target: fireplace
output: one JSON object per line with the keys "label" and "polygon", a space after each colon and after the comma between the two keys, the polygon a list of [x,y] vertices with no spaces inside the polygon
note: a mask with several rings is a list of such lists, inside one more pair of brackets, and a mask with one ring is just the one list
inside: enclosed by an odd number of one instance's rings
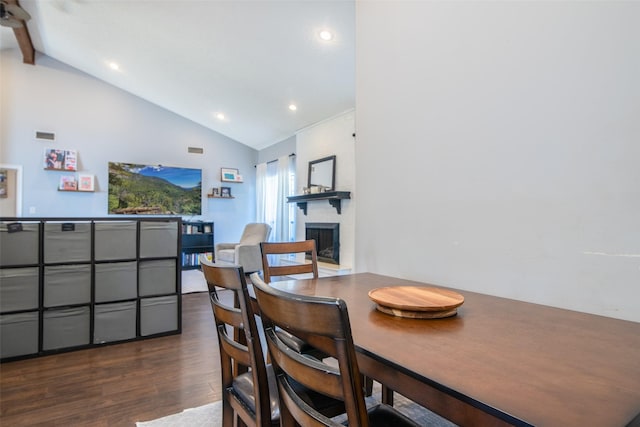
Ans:
{"label": "fireplace", "polygon": [[[305,223],[305,235],[307,240],[312,239],[316,240],[317,257],[319,261],[335,264],[339,264],[339,255],[340,249],[339,234],[339,223]],[[310,258],[310,254],[308,254],[306,258]]]}

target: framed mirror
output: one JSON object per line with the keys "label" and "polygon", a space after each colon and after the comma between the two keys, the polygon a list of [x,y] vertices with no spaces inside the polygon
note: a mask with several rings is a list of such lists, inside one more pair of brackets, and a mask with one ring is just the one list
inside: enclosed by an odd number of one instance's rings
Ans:
{"label": "framed mirror", "polygon": [[335,171],[336,155],[331,156],[309,162],[308,181],[308,187],[317,186],[321,186],[325,187],[325,191],[335,191]]}

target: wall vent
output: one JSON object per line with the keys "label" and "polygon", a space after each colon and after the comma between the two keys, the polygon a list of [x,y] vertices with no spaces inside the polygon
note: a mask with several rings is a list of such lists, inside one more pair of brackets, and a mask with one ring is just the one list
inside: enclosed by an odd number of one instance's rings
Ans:
{"label": "wall vent", "polygon": [[37,139],[54,140],[55,138],[55,134],[51,132],[46,132],[36,131],[36,137]]}
{"label": "wall vent", "polygon": [[203,153],[203,148],[199,147],[188,147],[188,153],[204,154]]}

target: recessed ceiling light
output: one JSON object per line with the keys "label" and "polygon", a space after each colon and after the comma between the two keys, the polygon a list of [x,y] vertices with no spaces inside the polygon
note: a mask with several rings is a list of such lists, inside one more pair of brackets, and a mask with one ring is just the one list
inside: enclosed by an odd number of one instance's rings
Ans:
{"label": "recessed ceiling light", "polygon": [[327,41],[331,41],[333,38],[333,33],[328,30],[322,30],[319,32],[319,36],[321,40]]}
{"label": "recessed ceiling light", "polygon": [[216,116],[217,119],[221,120],[221,121],[226,119],[226,116],[222,113],[217,113]]}
{"label": "recessed ceiling light", "polygon": [[112,70],[117,71],[120,69],[119,64],[118,64],[115,62],[109,62],[109,66]]}
{"label": "recessed ceiling light", "polygon": [[293,104],[291,104],[288,106],[289,110],[294,111],[295,111],[297,110],[297,106],[296,105],[292,103]]}

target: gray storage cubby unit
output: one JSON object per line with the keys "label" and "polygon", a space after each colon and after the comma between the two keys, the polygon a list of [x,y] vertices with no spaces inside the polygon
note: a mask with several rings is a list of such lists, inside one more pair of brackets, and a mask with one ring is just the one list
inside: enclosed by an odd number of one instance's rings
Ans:
{"label": "gray storage cubby unit", "polygon": [[126,302],[103,304],[96,305],[94,311],[94,325],[93,344],[100,344],[132,339],[136,337],[137,304],[135,300]]}
{"label": "gray storage cubby unit", "polygon": [[20,313],[0,315],[0,356],[2,359],[14,357],[30,355],[38,352],[39,336],[39,311],[32,311]]}
{"label": "gray storage cubby unit", "polygon": [[176,262],[172,259],[158,260],[140,261],[139,266],[139,296],[148,296],[162,294],[168,294],[175,293],[175,288],[176,284],[174,279],[176,271]]}
{"label": "gray storage cubby unit", "polygon": [[50,350],[82,346],[90,343],[90,306],[79,306],[81,307],[61,308],[45,310],[43,316],[43,350]]}
{"label": "gray storage cubby unit", "polygon": [[[136,288],[138,271],[136,261],[120,262],[97,264],[95,266],[95,302],[105,302],[131,299],[135,299],[138,293]],[[167,280],[173,279],[175,285],[175,273],[172,278],[168,278]]]}
{"label": "gray storage cubby unit", "polygon": [[140,258],[173,257],[177,256],[178,250],[176,243],[178,236],[178,230],[174,223],[169,222],[149,221],[140,221]]}
{"label": "gray storage cubby unit", "polygon": [[178,326],[176,321],[178,310],[178,300],[176,296],[162,296],[164,297],[146,298],[140,300],[140,332],[142,336],[152,335],[175,330]]}
{"label": "gray storage cubby unit", "polygon": [[63,263],[91,261],[91,223],[86,223],[72,222],[44,222],[44,241],[43,245],[44,253],[44,263],[48,264],[53,263]]}
{"label": "gray storage cubby unit", "polygon": [[0,218],[0,357],[2,362],[107,344],[172,334],[181,333],[181,238],[182,222],[179,217],[144,217],[105,218]]}
{"label": "gray storage cubby unit", "polygon": [[95,260],[97,261],[127,259],[136,259],[137,224],[135,221],[120,221],[118,222],[110,221],[95,222],[94,242]]}
{"label": "gray storage cubby unit", "polygon": [[34,310],[39,308],[39,267],[25,267],[23,268],[9,268],[0,270],[0,312],[16,311],[21,310]]}
{"label": "gray storage cubby unit", "polygon": [[26,222],[8,221],[0,224],[0,265],[5,266],[38,264],[39,260],[40,222]]}
{"label": "gray storage cubby unit", "polygon": [[91,302],[91,264],[71,264],[67,265],[44,265],[44,296],[43,307],[53,307],[80,304],[87,304]]}

